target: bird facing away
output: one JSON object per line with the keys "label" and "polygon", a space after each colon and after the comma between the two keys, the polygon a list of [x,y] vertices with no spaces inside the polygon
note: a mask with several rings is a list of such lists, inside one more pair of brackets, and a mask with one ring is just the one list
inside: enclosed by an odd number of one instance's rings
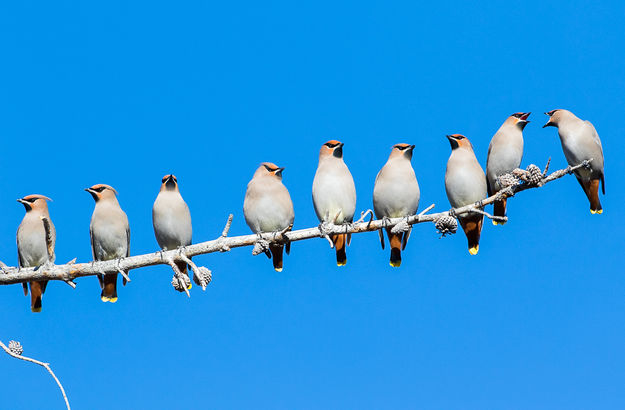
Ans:
{"label": "bird facing away", "polygon": [[[497,177],[512,171],[520,166],[523,154],[523,148],[524,144],[523,135],[523,130],[529,122],[527,119],[531,113],[518,112],[513,114],[507,118],[492,138],[489,146],[487,158],[487,169],[486,167],[488,195],[490,196],[496,194],[501,188]],[[506,217],[506,198],[494,202],[494,216]],[[493,224],[497,225],[506,223],[492,220]]]}
{"label": "bird facing away", "polygon": [[[356,192],[353,178],[343,159],[343,143],[335,140],[330,140],[322,145],[320,150],[318,167],[314,178],[312,192],[314,209],[321,223],[343,224],[352,222],[356,206]],[[346,247],[351,239],[351,234],[336,234],[330,236],[336,251],[337,265],[343,267],[346,263]]]}
{"label": "bird facing away", "polygon": [[[161,187],[153,206],[152,213],[153,225],[156,239],[159,245],[162,250],[171,250],[190,245],[192,241],[192,227],[190,211],[186,203],[183,199],[180,193],[177,179],[174,175],[170,174],[163,177]],[[178,260],[176,264],[182,273],[188,275],[188,270],[187,263]],[[189,280],[188,289],[192,288]]]}
{"label": "bird facing away", "polygon": [[[26,213],[17,231],[17,239],[18,259],[19,267],[38,267],[42,265],[53,263],[55,259],[54,253],[56,237],[55,227],[50,218],[47,203],[48,197],[41,195],[29,195],[16,200],[24,205]],[[40,312],[42,308],[42,296],[46,289],[48,280],[42,281],[33,281],[29,282],[30,286],[31,300],[31,312]],[[25,295],[29,294],[26,282],[23,285]]]}
{"label": "bird facing away", "polygon": [[590,213],[595,214],[602,214],[602,208],[599,198],[599,185],[601,181],[602,192],[605,196],[604,163],[603,151],[599,136],[592,123],[582,120],[569,111],[562,109],[556,109],[546,113],[550,118],[543,128],[550,126],[557,127],[564,155],[569,165],[574,166],[592,158],[588,168],[582,167],[574,171],[577,179],[585,193],[590,203]]}
{"label": "bird facing away", "polygon": [[[486,198],[487,189],[486,178],[483,170],[476,158],[471,144],[467,138],[459,134],[447,135],[452,151],[447,164],[445,179],[445,184],[447,196],[452,207],[456,208],[475,203]],[[483,221],[483,215],[475,212],[471,212],[457,217],[467,237],[470,255],[478,254],[480,237]]]}
{"label": "bird facing away", "polygon": [[[130,256],[130,230],[127,216],[120,206],[116,196],[117,192],[113,187],[103,184],[97,184],[85,190],[91,194],[95,201],[95,207],[91,218],[90,231],[92,253],[95,261],[104,261]],[[105,274],[100,280],[100,285],[102,289],[101,296],[101,301],[115,303],[117,299],[117,273],[112,274]]]}
{"label": "bird facing away", "polygon": [[[294,210],[289,192],[282,182],[282,173],[284,169],[270,162],[264,162],[259,166],[250,182],[248,183],[243,206],[245,219],[247,224],[253,232],[257,234],[284,230],[292,226],[294,219]],[[286,254],[290,253],[290,242],[283,244],[271,243],[267,257],[273,256],[273,266],[276,271],[281,272],[283,267],[283,248],[286,248]]]}
{"label": "bird facing away", "polygon": [[[411,164],[412,155],[415,145],[401,143],[393,146],[387,162],[378,173],[375,182],[373,194],[373,206],[377,218],[396,218],[414,215],[417,211],[420,197],[420,190],[414,170]],[[391,228],[386,228],[391,249],[390,262],[391,267],[399,267],[401,263],[401,252],[405,247],[411,232],[411,228],[406,232],[402,232],[395,234],[391,233]],[[382,249],[384,249],[384,238],[381,229],[379,232]]]}

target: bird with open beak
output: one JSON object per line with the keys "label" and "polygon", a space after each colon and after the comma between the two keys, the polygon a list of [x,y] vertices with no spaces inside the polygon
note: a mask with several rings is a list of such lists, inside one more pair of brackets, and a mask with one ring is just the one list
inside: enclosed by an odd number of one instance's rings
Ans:
{"label": "bird with open beak", "polygon": [[590,203],[590,213],[595,214],[602,214],[602,206],[599,199],[599,184],[601,183],[602,192],[605,196],[604,159],[602,145],[596,129],[591,122],[582,120],[566,109],[555,109],[544,114],[549,115],[549,120],[543,127],[557,127],[565,158],[570,166],[575,166],[586,160],[592,159],[588,167],[581,167],[574,171],[576,178],[584,191]]}
{"label": "bird with open beak", "polygon": [[[501,188],[498,179],[502,175],[508,173],[519,167],[523,156],[523,145],[524,147],[523,132],[525,126],[529,123],[528,118],[531,113],[516,112],[507,118],[495,134],[490,143],[488,151],[486,172],[487,178],[487,188],[489,196],[496,194]],[[494,202],[494,216],[506,217],[506,198]],[[494,225],[506,223],[493,220]]]}

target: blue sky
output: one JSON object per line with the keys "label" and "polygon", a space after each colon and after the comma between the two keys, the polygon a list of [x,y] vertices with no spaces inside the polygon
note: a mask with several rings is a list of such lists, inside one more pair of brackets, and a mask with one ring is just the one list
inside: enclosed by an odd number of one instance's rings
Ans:
{"label": "blue sky", "polygon": [[[133,255],[157,250],[150,211],[164,173],[175,173],[192,212],[195,242],[217,237],[229,213],[235,214],[231,235],[250,233],[241,213],[245,187],[259,163],[268,160],[285,167],[284,179],[295,204],[295,229],[317,225],[310,194],[320,145],[330,138],[345,141],[345,159],[355,178],[359,211],[370,209],[374,178],[395,142],[416,143],[413,163],[421,188],[421,209],[435,202],[438,212],[448,208],[443,182],[449,147],[445,134],[462,133],[470,138],[483,166],[490,138],[507,116],[516,111],[533,111],[525,134],[525,164],[543,165],[551,156],[553,170],[566,165],[555,129],[541,129],[547,109],[567,108],[594,123],[602,139],[606,160],[606,190],[601,217],[590,215],[586,199],[572,176],[509,201],[510,222],[503,227],[484,226],[479,256],[470,257],[462,234],[439,240],[432,225],[419,225],[413,232],[400,269],[392,269],[375,233],[354,236],[345,269],[335,267],[333,252],[323,239],[295,243],[279,275],[264,256],[252,257],[249,247],[196,258],[213,271],[213,281],[205,293],[194,287],[190,300],[170,288],[171,270],[162,266],[137,270],[115,305],[101,303],[96,278],[79,279],[76,291],[59,282],[48,285],[41,314],[32,314],[19,285],[1,287],[2,340],[20,339],[28,355],[51,362],[76,409],[145,408],[285,409],[332,408],[522,409],[624,408],[625,310],[620,205],[624,202],[622,120],[625,90],[622,23],[625,7],[621,2],[491,2],[487,4],[390,2],[310,3],[105,2],[101,3],[24,1],[1,6],[0,35],[3,39],[2,90],[0,97],[3,170],[0,207],[0,261],[16,265],[15,232],[24,212],[16,198],[37,192],[54,198],[49,208],[57,229],[57,262],[91,260],[88,227],[94,201],[82,189],[98,182],[113,185],[131,222]],[[0,355],[0,409],[64,408],[52,379],[41,368]]]}

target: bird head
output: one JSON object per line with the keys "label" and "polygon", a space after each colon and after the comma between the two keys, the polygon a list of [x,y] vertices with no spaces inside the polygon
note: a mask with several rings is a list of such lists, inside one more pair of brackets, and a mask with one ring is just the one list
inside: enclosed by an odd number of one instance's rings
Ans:
{"label": "bird head", "polygon": [[99,201],[102,199],[115,198],[118,192],[112,187],[108,185],[104,184],[97,184],[85,189],[85,191],[89,192],[97,203]]}
{"label": "bird head", "polygon": [[34,195],[28,195],[22,198],[16,200],[21,203],[25,206],[26,212],[33,210],[47,210],[47,201],[51,201],[51,199],[43,195],[32,194]]}
{"label": "bird head", "polygon": [[404,143],[398,143],[393,146],[391,153],[391,157],[405,157],[409,159],[413,158],[412,157],[412,154],[415,147],[415,145],[412,145]]}
{"label": "bird head", "polygon": [[342,148],[344,144],[337,140],[330,140],[322,145],[320,152],[320,158],[325,157],[330,157],[343,158],[343,150]]}
{"label": "bird head", "polygon": [[279,167],[273,163],[269,162],[262,162],[255,175],[269,176],[278,178],[280,181],[282,178],[282,173],[285,168],[283,167]]}
{"label": "bird head", "polygon": [[446,136],[450,143],[452,150],[454,150],[458,148],[468,148],[472,149],[472,146],[468,139],[464,136],[460,134],[452,134]]}
{"label": "bird head", "polygon": [[531,113],[532,112],[518,112],[513,114],[509,117],[513,124],[514,124],[522,130],[525,128],[525,127],[530,121],[527,119]]}
{"label": "bird head", "polygon": [[167,174],[169,175],[165,175],[162,179],[161,192],[166,190],[171,191],[177,191],[178,189],[178,185],[176,176],[172,174]]}
{"label": "bird head", "polygon": [[564,110],[559,109],[555,109],[548,112],[545,112],[545,115],[549,116],[549,120],[548,121],[543,127],[543,128],[552,126],[554,127],[558,127],[559,121],[561,120],[562,116]]}

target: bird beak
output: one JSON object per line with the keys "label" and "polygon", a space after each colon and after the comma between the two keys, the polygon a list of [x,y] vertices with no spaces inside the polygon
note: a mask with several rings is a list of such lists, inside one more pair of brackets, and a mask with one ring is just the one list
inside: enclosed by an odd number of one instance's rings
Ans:
{"label": "bird beak", "polygon": [[446,137],[449,141],[453,141],[456,139],[451,135],[446,135]]}
{"label": "bird beak", "polygon": [[90,188],[85,188],[84,190],[87,192],[91,193],[89,194],[93,194],[96,192]]}
{"label": "bird beak", "polygon": [[530,122],[526,119],[530,116],[531,112],[528,112],[521,115],[520,120],[524,121],[528,122]]}
{"label": "bird beak", "polygon": [[412,144],[409,149],[410,151],[414,150],[415,146],[416,145]]}
{"label": "bird beak", "polygon": [[24,204],[28,204],[28,202],[21,198],[20,198],[16,200],[18,201],[17,202]]}

